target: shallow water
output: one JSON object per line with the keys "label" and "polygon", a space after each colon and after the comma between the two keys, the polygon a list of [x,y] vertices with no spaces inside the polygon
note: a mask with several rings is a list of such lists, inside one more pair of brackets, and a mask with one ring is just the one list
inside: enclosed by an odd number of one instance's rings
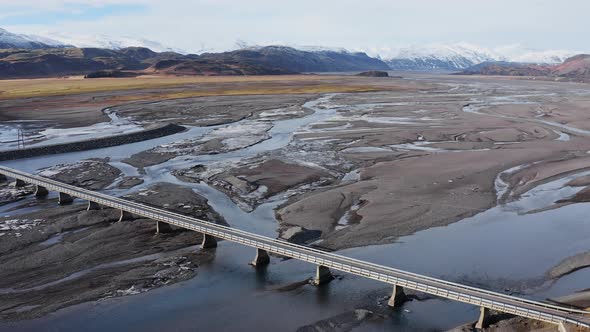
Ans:
{"label": "shallow water", "polygon": [[[500,206],[445,227],[432,228],[407,237],[402,237],[394,244],[342,250],[342,254],[385,265],[451,280],[459,280],[476,285],[489,284],[488,289],[500,288],[498,284],[517,284],[528,279],[542,278],[545,272],[566,257],[582,252],[590,250],[590,244],[587,240],[590,235],[590,221],[585,218],[590,204],[576,204],[557,209],[529,215],[521,215]],[[586,282],[578,285],[580,289],[588,286]]]}
{"label": "shallow water", "polygon": [[[114,330],[137,331],[160,331],[164,330],[187,331],[201,330],[206,331],[225,330],[256,331],[294,330],[300,326],[354,309],[360,304],[376,304],[378,300],[389,293],[390,289],[382,284],[362,278],[348,276],[319,288],[307,285],[290,292],[279,292],[273,289],[279,286],[304,280],[313,274],[314,266],[295,260],[281,261],[275,258],[265,270],[256,270],[245,263],[253,258],[254,251],[232,243],[222,242],[216,250],[216,256],[213,262],[199,267],[197,277],[185,282],[134,296],[105,300],[95,303],[81,305],[61,311],[42,319],[22,322],[15,326],[0,323],[0,331],[22,331],[35,329],[67,331],[97,331]],[[379,331],[394,327],[398,330],[424,330],[449,328],[476,317],[478,308],[440,300],[422,302],[408,302],[403,308],[409,311],[399,310],[395,311],[392,318],[381,323],[361,327],[362,331]]]}
{"label": "shallow water", "polygon": [[199,137],[217,127],[213,126],[211,127],[190,127],[187,131],[159,138],[124,145],[86,151],[74,152],[55,155],[49,155],[25,159],[1,162],[3,166],[15,168],[27,172],[34,172],[43,168],[59,164],[74,163],[84,159],[93,158],[109,158],[114,162],[127,158],[136,153],[150,149],[156,146],[188,138]]}

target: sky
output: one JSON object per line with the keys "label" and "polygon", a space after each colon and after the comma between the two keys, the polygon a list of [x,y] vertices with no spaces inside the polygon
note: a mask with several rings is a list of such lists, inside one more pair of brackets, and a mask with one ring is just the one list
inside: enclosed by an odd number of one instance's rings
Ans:
{"label": "sky", "polygon": [[402,45],[414,45],[463,42],[490,47],[502,47],[506,45],[519,45],[536,50],[559,49],[590,51],[585,37],[590,31],[589,17],[590,1],[584,0],[376,0],[353,1],[349,0],[282,0],[163,0],[0,0],[0,26],[12,32],[29,34],[54,32],[90,35],[128,36],[158,41],[168,46],[192,52],[206,50],[219,51],[235,48],[238,41],[259,45],[276,44],[341,47],[353,50],[385,49]]}

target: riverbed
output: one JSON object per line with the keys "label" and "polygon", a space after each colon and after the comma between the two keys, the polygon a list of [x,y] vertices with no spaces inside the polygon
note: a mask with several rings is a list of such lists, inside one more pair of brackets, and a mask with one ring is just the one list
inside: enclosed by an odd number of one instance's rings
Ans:
{"label": "riverbed", "polygon": [[[199,267],[197,276],[192,279],[136,295],[102,300],[70,307],[38,319],[0,324],[0,330],[13,331],[37,330],[94,331],[115,330],[142,331],[179,330],[292,330],[354,309],[367,308],[381,317],[358,326],[354,331],[415,330],[445,330],[476,319],[479,308],[440,299],[413,300],[394,310],[387,309],[386,303],[390,290],[387,285],[357,277],[343,274],[326,286],[303,285],[283,290],[284,286],[303,281],[314,274],[314,266],[294,260],[284,260],[273,257],[268,267],[258,271],[247,264],[254,255],[253,250],[224,240],[214,252],[214,259]],[[590,205],[583,203],[550,208],[556,200],[569,197],[580,189],[564,186],[568,181],[588,174],[581,171],[548,181],[522,194],[515,200],[484,209],[459,221],[394,238],[387,243],[339,250],[339,254],[418,273],[538,300],[565,295],[587,287],[588,269],[583,269],[557,280],[548,280],[544,273],[567,257],[590,250],[590,223],[585,216]],[[386,118],[343,114],[356,111],[368,112],[392,105],[406,107],[417,104],[394,101],[375,103],[342,104],[346,95],[332,94],[316,97],[301,106],[310,111],[301,117],[273,120],[267,138],[243,148],[214,154],[180,155],[162,163],[139,169],[122,161],[134,154],[178,141],[200,139],[224,125],[201,127],[192,126],[185,132],[157,139],[115,147],[7,162],[3,165],[32,173],[50,166],[92,158],[109,158],[108,164],[119,169],[124,176],[140,177],[144,182],[127,190],[111,186],[102,192],[121,197],[160,182],[166,182],[189,187],[207,199],[209,204],[230,226],[271,237],[277,237],[279,225],[274,211],[288,201],[286,195],[276,195],[250,210],[243,208],[225,192],[204,182],[184,182],[171,173],[196,165],[230,164],[284,149],[303,140],[294,133],[304,133],[317,139],[327,124],[329,133],[360,131],[351,124],[360,121],[366,126],[378,125],[423,126],[430,128],[448,119],[436,120],[420,112],[410,119],[405,115]],[[397,150],[436,154],[457,150],[426,147],[433,142],[417,136],[409,142],[376,146],[353,146],[343,149],[342,153],[391,155]],[[0,213],[14,215],[45,207],[34,203],[33,197],[3,206]],[[342,182],[354,184],[362,180],[362,172],[352,163],[341,170]],[[565,130],[571,134],[583,135],[585,130],[540,120],[536,122]],[[520,105],[525,95],[501,98],[502,105]],[[570,138],[565,132],[555,132],[554,143],[568,142]],[[476,146],[465,150],[471,153],[486,153],[488,148]],[[355,226],[339,222],[337,232]],[[479,116],[489,116],[482,111],[463,108]],[[497,100],[488,100],[488,106],[496,106]],[[438,144],[450,142],[439,139]],[[504,167],[503,171],[517,167]],[[313,244],[321,245],[321,239]],[[456,98],[464,97],[458,92]]]}

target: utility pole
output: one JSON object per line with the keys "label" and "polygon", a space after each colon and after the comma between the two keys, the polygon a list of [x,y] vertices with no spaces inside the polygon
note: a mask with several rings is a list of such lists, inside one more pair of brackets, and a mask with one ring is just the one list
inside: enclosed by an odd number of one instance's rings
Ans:
{"label": "utility pole", "polygon": [[25,134],[23,129],[21,128],[18,129],[17,138],[17,142],[18,148],[20,151],[21,147],[23,150],[25,147]]}

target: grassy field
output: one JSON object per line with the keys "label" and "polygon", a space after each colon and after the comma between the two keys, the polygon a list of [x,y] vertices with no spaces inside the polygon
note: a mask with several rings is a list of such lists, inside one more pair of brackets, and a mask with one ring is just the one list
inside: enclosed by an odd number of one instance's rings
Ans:
{"label": "grassy field", "polygon": [[[36,97],[63,96],[87,93],[92,93],[114,91],[130,91],[113,98],[117,100],[128,101],[146,99],[161,99],[219,95],[276,94],[299,93],[356,92],[383,90],[361,78],[349,76],[291,75],[286,76],[231,76],[209,77],[198,76],[184,77],[151,77],[88,79],[81,77],[34,79],[0,80],[0,100]],[[152,89],[158,91],[141,91]],[[138,90],[137,92],[128,90]]]}

